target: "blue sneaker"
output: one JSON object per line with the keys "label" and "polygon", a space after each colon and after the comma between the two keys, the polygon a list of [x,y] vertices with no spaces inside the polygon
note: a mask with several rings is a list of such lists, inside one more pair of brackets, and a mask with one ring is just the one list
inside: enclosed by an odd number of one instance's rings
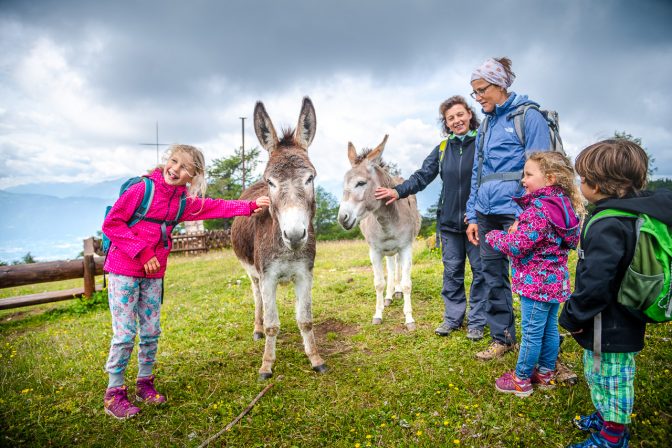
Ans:
{"label": "blue sneaker", "polygon": [[590,434],[588,438],[584,441],[576,444],[571,444],[566,447],[569,448],[629,448],[629,439],[630,437],[629,432],[626,427],[626,430],[620,440],[616,443],[612,443],[608,441],[601,436],[599,432],[595,432]]}
{"label": "blue sneaker", "polygon": [[604,422],[602,418],[596,410],[595,412],[589,415],[582,416],[578,416],[573,420],[573,424],[579,429],[583,431],[595,431],[599,432],[602,429]]}

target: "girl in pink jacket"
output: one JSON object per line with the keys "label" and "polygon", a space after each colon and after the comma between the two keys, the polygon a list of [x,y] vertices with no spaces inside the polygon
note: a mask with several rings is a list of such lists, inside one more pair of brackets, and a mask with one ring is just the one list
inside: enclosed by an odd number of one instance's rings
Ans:
{"label": "girl in pink jacket", "polygon": [[583,205],[571,163],[564,155],[556,152],[537,152],[531,154],[525,163],[522,183],[526,191],[524,197],[514,199],[523,210],[514,226],[507,232],[495,230],[486,234],[486,240],[494,249],[507,255],[511,260],[513,291],[519,294],[521,302],[521,327],[523,335],[515,371],[507,372],[497,379],[495,385],[497,390],[522,396],[528,396],[533,392],[532,383],[545,387],[552,387],[559,349],[558,312],[560,304],[569,298],[571,291],[567,264],[569,251],[577,247],[580,233],[579,219],[575,211],[583,212]]}
{"label": "girl in pink jacket", "polygon": [[109,381],[104,400],[105,412],[118,419],[125,419],[138,413],[140,409],[129,402],[124,381],[124,374],[134,346],[137,319],[140,327],[140,338],[138,358],[139,369],[136,385],[136,400],[150,404],[162,404],[167,398],[155,390],[153,371],[160,332],[160,311],[163,293],[163,278],[172,242],[170,236],[182,197],[186,193],[186,205],[179,221],[186,221],[249,215],[260,211],[262,207],[270,205],[269,197],[262,196],[253,201],[240,201],[204,198],[206,186],[204,171],[204,157],[199,149],[186,145],[175,145],[170,148],[165,166],[159,166],[147,176],[154,184],[154,195],[144,218],[130,228],[128,224],[144,197],[145,182],[136,183],[123,193],[112,207],[103,224],[103,231],[111,242],[105,264],[105,271],[109,272],[108,297],[112,318],[113,334],[110,351],[105,368],[109,375]]}

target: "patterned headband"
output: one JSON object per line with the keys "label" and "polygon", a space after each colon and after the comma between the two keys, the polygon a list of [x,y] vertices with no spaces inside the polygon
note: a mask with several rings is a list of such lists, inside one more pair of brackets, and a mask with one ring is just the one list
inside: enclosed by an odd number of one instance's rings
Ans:
{"label": "patterned headband", "polygon": [[508,89],[515,79],[515,75],[511,74],[509,75],[502,64],[492,58],[488,58],[482,65],[475,69],[471,76],[471,81],[478,79],[483,79],[492,84]]}

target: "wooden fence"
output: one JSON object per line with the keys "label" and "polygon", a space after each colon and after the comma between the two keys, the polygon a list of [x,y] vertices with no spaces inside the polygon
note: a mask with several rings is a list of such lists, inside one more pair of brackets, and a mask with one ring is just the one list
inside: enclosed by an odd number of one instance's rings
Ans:
{"label": "wooden fence", "polygon": [[[99,238],[89,238],[84,241],[84,258],[79,260],[45,262],[8,266],[0,266],[0,288],[5,288],[70,279],[83,278],[83,287],[77,288],[4,298],[0,298],[0,310],[53,302],[76,298],[84,296],[91,297],[94,291],[101,291],[101,287],[95,285],[95,275],[103,275],[104,256]],[[174,235],[172,253],[192,255],[206,252],[211,249],[230,247],[230,230],[217,230],[192,234]]]}
{"label": "wooden fence", "polygon": [[0,310],[72,299],[84,296],[91,297],[95,291],[103,289],[95,284],[95,276],[103,274],[104,257],[96,256],[94,252],[94,242],[92,237],[84,241],[84,258],[78,260],[46,262],[9,266],[0,266],[0,288],[5,288],[40,283],[79,278],[83,278],[83,287],[6,298],[0,299]]}
{"label": "wooden fence", "polygon": [[180,254],[193,255],[206,252],[212,249],[216,249],[230,247],[230,230],[215,230],[203,232],[177,235],[173,235],[172,239],[173,245],[171,252]]}

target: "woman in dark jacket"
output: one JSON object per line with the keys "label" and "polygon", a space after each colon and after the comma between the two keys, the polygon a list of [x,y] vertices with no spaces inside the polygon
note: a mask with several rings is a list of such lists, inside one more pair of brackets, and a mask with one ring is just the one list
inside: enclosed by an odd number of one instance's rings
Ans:
{"label": "woman in dark jacket", "polygon": [[444,268],[442,294],[445,306],[443,322],[434,332],[440,336],[447,336],[462,325],[466,310],[466,298],[464,282],[465,262],[467,255],[473,275],[470,293],[470,307],[467,337],[474,341],[481,339],[486,321],[485,305],[486,297],[478,247],[469,244],[466,234],[465,214],[467,200],[469,196],[475,148],[475,137],[479,122],[471,108],[462,96],[453,96],[442,103],[439,108],[440,118],[443,132],[448,138],[435,147],[425,159],[421,168],[411,175],[408,180],[391,189],[381,187],[376,190],[375,197],[381,200],[389,199],[386,204],[424,190],[439,174],[443,183],[441,195],[438,204],[438,223],[437,230],[440,235]]}

